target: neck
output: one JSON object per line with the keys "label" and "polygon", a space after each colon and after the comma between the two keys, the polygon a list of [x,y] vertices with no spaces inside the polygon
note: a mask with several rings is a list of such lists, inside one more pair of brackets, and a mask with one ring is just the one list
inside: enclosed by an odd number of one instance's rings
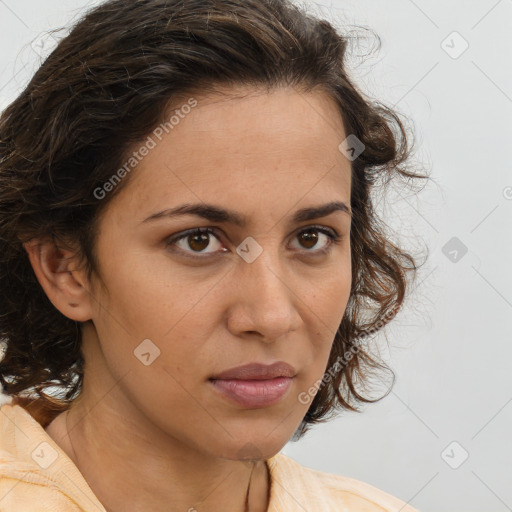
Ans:
{"label": "neck", "polygon": [[100,413],[103,409],[99,404],[84,417],[81,402],[56,418],[46,430],[62,448],[76,465],[99,500],[108,512],[126,511],[129,502],[131,511],[169,512],[174,510],[219,512],[227,510],[238,510],[246,512],[266,512],[268,507],[269,485],[269,474],[265,461],[245,462],[210,458],[191,453],[189,459],[184,447],[171,451],[162,451],[160,443],[145,443],[128,425],[113,421],[114,415],[106,415],[103,422]]}

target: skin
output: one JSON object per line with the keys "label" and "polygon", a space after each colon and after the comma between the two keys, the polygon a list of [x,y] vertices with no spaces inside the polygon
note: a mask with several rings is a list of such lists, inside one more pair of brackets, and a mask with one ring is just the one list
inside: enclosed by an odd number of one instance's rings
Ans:
{"label": "skin", "polygon": [[[265,461],[281,450],[293,434],[310,406],[298,400],[325,372],[333,338],[345,311],[351,286],[350,213],[340,211],[310,221],[289,224],[295,210],[340,200],[350,206],[351,163],[337,148],[346,137],[338,107],[326,93],[318,91],[304,94],[288,88],[266,91],[239,88],[236,97],[195,96],[199,104],[136,166],[126,187],[109,204],[101,220],[96,246],[104,288],[96,276],[90,281],[74,253],[46,242],[25,244],[36,276],[53,304],[66,316],[82,323],[85,364],[83,392],[66,413],[62,413],[45,429],[80,469],[95,494],[108,511],[209,511],[243,510],[251,473],[250,511],[265,511],[268,505],[269,475]],[[245,409],[215,392],[207,379],[221,371],[250,362],[267,362],[286,361],[298,371],[291,388],[276,405]],[[249,219],[246,228],[210,221],[191,215],[143,223],[144,219],[161,210],[200,201],[235,210]],[[198,248],[190,236],[171,246],[165,246],[171,236],[197,227],[212,227],[217,232]],[[133,353],[143,339],[149,339],[161,350],[159,356],[147,367]],[[251,235],[264,250],[251,264],[237,254],[236,248]],[[314,225],[334,229],[342,238],[337,245],[319,231],[316,245],[304,239],[303,230]],[[184,255],[194,253],[205,259],[191,260]],[[318,255],[320,249],[331,244],[328,254]]]}

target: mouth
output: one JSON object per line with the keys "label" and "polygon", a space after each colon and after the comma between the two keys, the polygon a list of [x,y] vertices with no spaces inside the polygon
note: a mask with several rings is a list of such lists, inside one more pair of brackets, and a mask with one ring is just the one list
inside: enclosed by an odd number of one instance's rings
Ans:
{"label": "mouth", "polygon": [[240,380],[269,380],[281,377],[293,378],[297,373],[294,367],[283,361],[279,361],[272,364],[264,364],[255,362],[229,369],[211,377],[214,380],[231,380],[235,379]]}
{"label": "mouth", "polygon": [[271,379],[254,378],[256,379],[208,379],[214,390],[238,405],[247,408],[259,408],[271,406],[279,402],[287,393],[291,387],[294,377],[279,376]]}

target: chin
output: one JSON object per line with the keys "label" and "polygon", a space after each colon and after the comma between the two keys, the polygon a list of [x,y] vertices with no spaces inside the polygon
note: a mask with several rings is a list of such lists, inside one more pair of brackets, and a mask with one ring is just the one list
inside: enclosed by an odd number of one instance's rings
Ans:
{"label": "chin", "polygon": [[218,456],[223,459],[235,461],[254,462],[267,460],[275,455],[283,448],[286,443],[286,440],[277,443],[275,439],[271,440],[268,436],[262,435],[260,441],[256,440],[241,440],[241,442],[237,444],[232,443],[232,446],[221,449]]}

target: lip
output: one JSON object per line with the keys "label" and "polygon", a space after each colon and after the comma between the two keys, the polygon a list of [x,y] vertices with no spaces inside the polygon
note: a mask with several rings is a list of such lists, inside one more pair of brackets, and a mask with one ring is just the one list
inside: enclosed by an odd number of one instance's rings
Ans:
{"label": "lip", "polygon": [[210,380],[267,380],[282,377],[293,378],[297,373],[294,367],[283,361],[279,361],[269,365],[258,363],[251,363],[226,370],[210,378]]}
{"label": "lip", "polygon": [[226,380],[222,379],[210,379],[210,382],[214,389],[241,406],[248,408],[257,408],[266,407],[275,404],[281,400],[290,388],[294,377],[277,377],[273,379],[255,379],[251,380],[231,379]]}
{"label": "lip", "polygon": [[290,388],[293,380],[297,373],[293,367],[282,361],[268,365],[253,363],[226,370],[210,378],[209,381],[215,390],[239,405],[248,408],[257,408],[269,406],[275,404],[281,400]]}

